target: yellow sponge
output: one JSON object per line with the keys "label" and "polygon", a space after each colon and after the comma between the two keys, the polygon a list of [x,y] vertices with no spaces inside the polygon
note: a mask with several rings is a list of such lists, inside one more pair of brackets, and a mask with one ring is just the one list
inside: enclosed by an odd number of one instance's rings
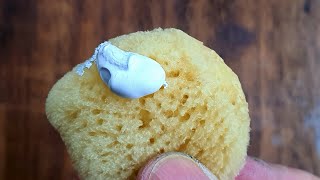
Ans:
{"label": "yellow sponge", "polygon": [[66,145],[75,167],[83,179],[134,179],[139,169],[151,158],[160,153],[172,151],[184,152],[194,157],[204,164],[220,179],[231,179],[235,177],[244,163],[249,139],[249,123],[248,106],[239,81],[237,77],[232,71],[214,51],[206,47],[199,41],[176,29],[156,29],[148,32],[138,32],[117,37],[110,40],[112,44],[124,50],[138,53],[149,57],[161,64],[165,71],[168,88],[159,90],[155,93],[139,99],[126,99],[113,94],[100,78],[95,63],[90,69],[86,69],[83,76],[79,76],[73,71],[69,72],[55,84],[48,96],[46,103],[46,113],[50,122],[59,132]]}

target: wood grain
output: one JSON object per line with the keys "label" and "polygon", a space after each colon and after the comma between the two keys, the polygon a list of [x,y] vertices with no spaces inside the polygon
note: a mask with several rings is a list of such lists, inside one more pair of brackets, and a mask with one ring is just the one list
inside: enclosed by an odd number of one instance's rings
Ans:
{"label": "wood grain", "polygon": [[44,105],[47,94],[53,84],[75,65],[89,57],[96,46],[102,41],[115,36],[140,30],[148,30],[158,27],[176,27],[190,34],[218,52],[229,66],[238,74],[249,103],[252,130],[249,154],[271,162],[283,164],[303,169],[320,176],[320,33],[320,1],[316,0],[198,0],[151,1],[135,0],[111,1],[97,0],[93,1],[77,0],[31,0],[27,1],[11,0],[0,0],[0,169],[0,179],[71,179],[76,176],[65,148],[59,136],[49,124],[45,116]]}

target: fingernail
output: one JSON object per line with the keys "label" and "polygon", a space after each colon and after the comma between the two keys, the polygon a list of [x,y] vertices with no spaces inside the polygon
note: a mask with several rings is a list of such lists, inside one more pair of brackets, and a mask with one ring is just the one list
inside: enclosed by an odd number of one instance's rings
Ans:
{"label": "fingernail", "polygon": [[269,164],[262,160],[258,158],[254,157],[247,157],[247,160],[250,161],[251,159],[260,164],[264,166],[269,166]]}
{"label": "fingernail", "polygon": [[217,180],[216,176],[215,176],[203,165],[198,161],[185,154],[177,152],[166,153],[161,155],[147,164],[147,165],[140,173],[138,179],[145,180],[164,180],[162,179],[171,180],[194,179],[197,180]]}

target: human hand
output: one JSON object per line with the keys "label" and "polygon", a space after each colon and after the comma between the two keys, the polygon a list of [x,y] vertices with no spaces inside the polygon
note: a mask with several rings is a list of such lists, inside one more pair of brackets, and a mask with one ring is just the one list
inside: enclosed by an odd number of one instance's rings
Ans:
{"label": "human hand", "polygon": [[[180,153],[165,153],[147,163],[147,165],[141,169],[138,176],[137,180],[160,180],[164,179],[169,180],[196,179],[202,180],[209,179],[217,179],[208,169],[195,160],[184,154]],[[244,166],[236,178],[236,180],[300,180],[320,180],[320,178],[313,175],[307,172],[300,170],[279,165],[271,164],[265,162],[254,158],[248,157]]]}

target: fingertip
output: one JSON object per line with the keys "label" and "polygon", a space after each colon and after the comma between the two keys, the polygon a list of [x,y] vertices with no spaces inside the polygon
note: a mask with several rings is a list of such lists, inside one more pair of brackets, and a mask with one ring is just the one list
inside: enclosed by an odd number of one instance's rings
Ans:
{"label": "fingertip", "polygon": [[168,153],[165,153],[153,159],[143,168],[140,170],[137,180],[149,180],[164,179],[169,180],[190,179],[200,180],[211,179],[217,179],[207,168],[202,165],[196,160],[185,154],[176,152],[172,152]]}

